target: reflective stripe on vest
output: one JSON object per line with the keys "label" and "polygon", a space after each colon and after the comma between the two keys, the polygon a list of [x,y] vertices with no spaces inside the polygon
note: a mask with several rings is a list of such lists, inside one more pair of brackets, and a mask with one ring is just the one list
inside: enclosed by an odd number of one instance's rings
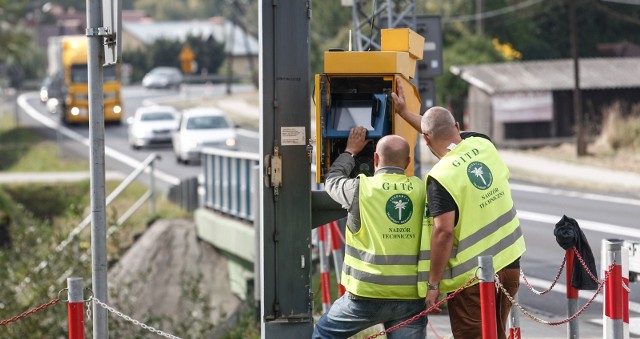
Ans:
{"label": "reflective stripe on vest", "polygon": [[[437,163],[426,177],[434,177],[449,192],[456,203],[459,211],[458,222],[454,230],[454,242],[452,252],[440,283],[440,291],[451,292],[464,284],[474,275],[477,265],[477,257],[481,255],[494,255],[494,270],[500,270],[521,256],[525,249],[524,240],[512,199],[508,179],[508,169],[489,140],[477,137],[473,137],[464,140]],[[424,222],[419,267],[419,293],[426,292],[426,285],[429,276],[431,236],[433,221],[430,217]]]}
{"label": "reflective stripe on vest", "polygon": [[354,235],[347,227],[345,253],[341,282],[345,289],[353,294],[364,297],[394,299],[417,299],[417,267],[419,252],[419,245],[425,197],[425,185],[418,177],[408,177],[401,174],[380,173],[372,177],[359,176],[359,199],[361,218],[361,229]]}

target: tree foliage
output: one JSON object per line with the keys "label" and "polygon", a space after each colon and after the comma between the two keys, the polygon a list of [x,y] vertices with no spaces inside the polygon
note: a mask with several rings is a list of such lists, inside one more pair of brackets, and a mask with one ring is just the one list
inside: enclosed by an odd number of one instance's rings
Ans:
{"label": "tree foliage", "polygon": [[[138,81],[150,70],[154,67],[163,66],[180,67],[179,54],[186,43],[177,40],[163,39],[157,40],[151,45],[141,50],[123,52],[123,62],[131,64],[133,69],[132,80]],[[218,42],[212,37],[205,37],[191,35],[187,37],[186,42],[191,48],[195,55],[195,59],[199,70],[206,69],[210,73],[216,73],[225,60],[224,45]]]}

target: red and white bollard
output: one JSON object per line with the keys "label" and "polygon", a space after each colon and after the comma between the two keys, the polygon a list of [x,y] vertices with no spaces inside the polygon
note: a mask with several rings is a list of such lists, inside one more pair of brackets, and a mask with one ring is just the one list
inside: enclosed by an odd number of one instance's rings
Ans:
{"label": "red and white bollard", "polygon": [[629,296],[630,292],[629,285],[629,273],[630,269],[629,260],[629,250],[625,247],[621,247],[622,267],[622,281],[623,285],[622,296],[623,328],[624,338],[627,339],[630,337],[629,321],[630,323],[629,314]]}
{"label": "red and white bollard", "polygon": [[482,339],[497,339],[497,330],[496,307],[495,296],[496,290],[494,276],[494,272],[492,256],[478,256],[478,263],[480,268],[478,277],[480,281],[479,285],[480,291],[481,312],[482,328]]}
{"label": "red and white bollard", "polygon": [[84,339],[84,302],[83,298],[84,286],[82,278],[67,278],[68,292],[68,323],[69,339]]}
{"label": "red and white bollard", "polygon": [[329,265],[325,247],[326,239],[327,225],[323,225],[318,228],[318,247],[319,251],[321,275],[320,274],[321,284],[321,292],[322,298],[323,312],[327,312],[331,306],[330,289]]}
{"label": "red and white bollard", "polygon": [[[521,333],[519,317],[519,312],[518,308],[514,305],[512,305],[510,310],[509,319],[509,334],[508,339],[521,339]],[[514,301],[518,302],[518,293],[514,297]]]}
{"label": "red and white bollard", "polygon": [[329,223],[329,230],[331,237],[331,243],[334,267],[336,274],[336,278],[338,286],[338,292],[339,296],[344,295],[345,289],[343,285],[341,285],[341,275],[343,260],[343,255],[341,249],[341,234],[340,230],[336,221]]}
{"label": "red and white bollard", "polygon": [[[572,287],[572,281],[575,253],[573,248],[565,251],[566,270],[566,287],[567,309],[567,316],[570,317],[577,313],[578,309],[578,301],[579,289]],[[579,339],[579,326],[578,319],[576,318],[567,323],[568,339]]]}
{"label": "red and white bollard", "polygon": [[[606,272],[610,265],[614,264],[613,268],[604,286],[603,325],[603,338],[608,339],[624,339],[629,338],[628,315],[628,295],[623,286],[623,266],[625,261],[622,252],[622,240],[616,239],[602,239],[602,250],[604,254],[602,257],[603,262],[602,269]],[[625,324],[625,312],[626,314],[626,327]],[[627,285],[628,283],[628,272],[627,274]],[[628,261],[628,251],[627,253],[627,263]]]}

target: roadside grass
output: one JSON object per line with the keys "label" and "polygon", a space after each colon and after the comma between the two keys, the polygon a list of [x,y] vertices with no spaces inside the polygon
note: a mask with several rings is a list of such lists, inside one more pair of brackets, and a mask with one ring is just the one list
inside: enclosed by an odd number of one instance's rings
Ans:
{"label": "roadside grass", "polygon": [[[26,184],[18,183],[2,185],[5,190],[16,204],[26,211],[28,215],[51,226],[53,236],[59,241],[66,238],[71,231],[91,212],[90,201],[91,195],[90,184],[88,180],[69,183],[32,183]],[[0,112],[0,171],[13,172],[46,172],[69,171],[89,171],[89,163],[87,159],[69,154],[63,157],[59,156],[59,149],[55,141],[47,140],[35,130],[27,127],[17,127],[13,116]],[[148,189],[145,185],[134,182],[106,208],[106,221],[108,230],[113,225],[111,239],[107,242],[109,261],[117,260],[135,241],[140,234],[158,218],[190,218],[190,214],[172,203],[160,194],[156,194],[156,212],[151,216],[148,201],[144,204],[127,220],[121,226],[115,226],[118,220]],[[78,236],[78,245],[80,250],[90,248],[90,231],[86,230]],[[106,197],[121,183],[118,181],[106,181]]]}
{"label": "roadside grass", "polygon": [[74,157],[69,155],[61,156],[56,142],[46,139],[37,133],[37,131],[27,127],[16,127],[14,117],[4,114],[0,114],[0,171],[15,172],[44,172],[67,171],[89,171],[89,162],[79,157]]}

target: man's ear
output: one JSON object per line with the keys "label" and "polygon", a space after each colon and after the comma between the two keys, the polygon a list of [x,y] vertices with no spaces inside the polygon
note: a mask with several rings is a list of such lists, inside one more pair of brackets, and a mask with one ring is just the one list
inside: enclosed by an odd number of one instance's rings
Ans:
{"label": "man's ear", "polygon": [[411,162],[411,157],[409,156],[408,155],[406,163],[404,167],[405,171]]}
{"label": "man's ear", "polygon": [[458,131],[459,134],[460,131],[460,126],[459,122],[455,122],[455,125]]}
{"label": "man's ear", "polygon": [[374,168],[377,168],[379,163],[379,156],[377,152],[374,152]]}

